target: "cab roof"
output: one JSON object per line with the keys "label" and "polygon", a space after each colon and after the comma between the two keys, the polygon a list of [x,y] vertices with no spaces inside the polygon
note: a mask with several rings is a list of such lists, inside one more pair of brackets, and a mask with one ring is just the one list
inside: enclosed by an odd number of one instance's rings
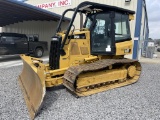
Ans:
{"label": "cab roof", "polygon": [[135,11],[133,11],[126,9],[114,6],[103,4],[92,2],[86,1],[80,4],[81,6],[82,7],[78,9],[83,13],[85,13],[95,10],[110,11],[121,12],[122,13],[135,14]]}

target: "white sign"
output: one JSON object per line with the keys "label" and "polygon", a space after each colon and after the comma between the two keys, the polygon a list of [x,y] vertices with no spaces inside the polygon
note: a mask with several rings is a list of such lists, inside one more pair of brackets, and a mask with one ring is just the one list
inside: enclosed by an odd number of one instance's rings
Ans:
{"label": "white sign", "polygon": [[58,7],[70,6],[71,4],[71,0],[58,0],[60,1],[55,1],[47,3],[38,4],[37,7],[44,9],[48,9]]}
{"label": "white sign", "polygon": [[148,47],[150,47],[154,46],[154,42],[148,42]]}
{"label": "white sign", "polygon": [[110,52],[111,50],[111,49],[110,45],[107,45],[106,52]]}
{"label": "white sign", "polygon": [[135,37],[134,40],[139,40],[139,37]]}

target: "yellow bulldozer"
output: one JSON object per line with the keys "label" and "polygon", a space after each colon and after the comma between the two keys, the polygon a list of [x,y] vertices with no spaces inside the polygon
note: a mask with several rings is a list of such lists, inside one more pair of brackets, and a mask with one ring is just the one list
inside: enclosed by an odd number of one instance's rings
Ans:
{"label": "yellow bulldozer", "polygon": [[[140,63],[136,60],[128,59],[124,58],[124,55],[132,54],[132,42],[130,30],[130,21],[134,19],[134,11],[127,10],[122,8],[97,3],[89,2],[81,2],[77,7],[73,9],[69,9],[65,10],[59,22],[58,26],[56,30],[56,34],[52,37],[51,41],[49,59],[49,64],[44,64],[42,60],[37,58],[32,57],[25,55],[21,55],[23,62],[23,70],[19,77],[20,84],[22,88],[24,95],[25,100],[30,114],[31,119],[34,119],[39,109],[41,108],[46,91],[46,87],[52,87],[60,85],[64,85],[69,91],[77,96],[86,96],[90,95],[111,89],[115,88],[120,87],[134,83],[138,80],[141,72],[141,67]],[[73,24],[77,14],[86,15],[86,19],[83,25],[80,29],[75,29]],[[73,15],[69,24],[66,30],[61,30],[63,19],[67,13],[73,11]]]}

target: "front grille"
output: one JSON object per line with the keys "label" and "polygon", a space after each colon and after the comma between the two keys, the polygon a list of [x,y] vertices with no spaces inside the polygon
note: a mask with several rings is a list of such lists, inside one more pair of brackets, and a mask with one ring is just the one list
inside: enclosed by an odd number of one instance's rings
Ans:
{"label": "front grille", "polygon": [[50,69],[55,70],[55,69],[59,69],[59,68],[60,64],[59,66],[60,62],[59,64],[60,54],[60,49],[62,38],[63,37],[59,37],[55,36],[57,37],[53,37],[51,43],[50,49],[49,62]]}

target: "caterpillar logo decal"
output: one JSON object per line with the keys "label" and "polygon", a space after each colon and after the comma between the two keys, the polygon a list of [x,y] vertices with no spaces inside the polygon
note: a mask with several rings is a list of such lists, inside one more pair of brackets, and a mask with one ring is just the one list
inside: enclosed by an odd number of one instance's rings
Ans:
{"label": "caterpillar logo decal", "polygon": [[131,51],[131,49],[124,49],[124,53],[130,53]]}

